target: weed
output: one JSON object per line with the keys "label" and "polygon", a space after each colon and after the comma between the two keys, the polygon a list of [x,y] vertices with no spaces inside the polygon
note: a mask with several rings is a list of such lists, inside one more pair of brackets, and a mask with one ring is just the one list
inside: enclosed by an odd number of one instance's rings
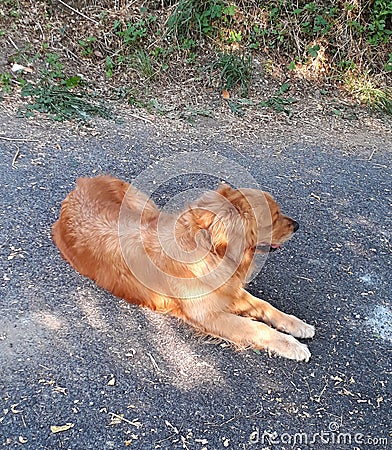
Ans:
{"label": "weed", "polygon": [[181,49],[186,51],[188,50],[192,50],[196,48],[197,44],[197,43],[194,39],[186,38],[182,41],[181,48]]}
{"label": "weed", "polygon": [[130,106],[134,106],[137,108],[146,108],[147,106],[145,102],[138,97],[134,96],[131,92],[128,96],[128,103]]}
{"label": "weed", "polygon": [[238,43],[242,41],[242,35],[241,31],[231,30],[229,30],[228,41],[228,43]]}
{"label": "weed", "polygon": [[46,69],[42,70],[42,74],[44,78],[53,79],[62,79],[64,76],[63,69],[64,71],[64,66],[59,60],[59,56],[55,53],[47,53],[46,58]]}
{"label": "weed", "polygon": [[64,65],[60,62],[57,54],[51,53],[46,54],[46,68],[40,72],[40,79],[35,83],[22,83],[21,96],[30,98],[32,102],[19,110],[19,115],[26,116],[32,116],[37,112],[46,113],[54,120],[61,121],[74,119],[78,121],[88,122],[94,116],[99,116],[110,119],[112,115],[109,109],[87,92],[86,86],[81,77],[77,75],[68,77],[64,73]]}
{"label": "weed", "polygon": [[[98,79],[103,73],[112,80],[109,87],[132,83],[136,74],[145,81],[156,80],[171,64],[182,80],[194,78],[196,71],[210,73],[210,78],[223,89],[238,90],[242,100],[230,100],[230,106],[236,114],[241,114],[248,106],[246,101],[253,72],[252,61],[258,59],[266,77],[283,74],[286,69],[297,70],[297,75],[320,77],[331,82],[337,79],[359,76],[358,82],[347,81],[347,88],[359,101],[388,110],[390,91],[379,86],[390,83],[392,72],[392,56],[390,43],[392,38],[392,0],[339,0],[335,2],[324,0],[270,0],[263,2],[252,0],[158,0],[151,2],[92,2],[96,5],[87,12],[90,19],[82,25],[77,21],[66,21],[59,8],[53,8],[50,1],[27,2],[18,0],[0,0],[0,42],[5,47],[9,61],[35,67],[36,86],[43,84],[80,93],[85,89],[80,79],[66,76],[65,60],[59,58],[74,51],[86,58],[80,71]],[[262,106],[290,114],[293,99],[286,94],[279,92],[264,101]],[[12,91],[12,87],[22,85],[24,81],[4,74],[0,76],[0,92]],[[381,76],[371,78],[358,75],[366,71]],[[94,58],[94,53],[99,47],[102,57]],[[138,103],[138,96],[132,97],[130,101]],[[38,69],[43,61],[46,65],[42,71]],[[207,59],[215,62],[206,64]]]}
{"label": "weed", "polygon": [[389,54],[389,58],[388,60],[385,64],[384,66],[384,70],[387,72],[391,72],[392,70],[392,53]]}
{"label": "weed", "polygon": [[105,59],[105,73],[107,78],[111,78],[113,74],[114,64],[114,63],[113,59],[109,56],[108,55]]}
{"label": "weed", "polygon": [[129,22],[123,27],[120,21],[116,20],[113,27],[114,31],[116,35],[123,39],[124,43],[128,46],[133,46],[147,36],[148,26],[156,21],[157,17],[153,15],[149,15],[147,18],[143,18],[137,21],[133,22]]}
{"label": "weed", "polygon": [[247,107],[251,106],[255,106],[256,104],[255,102],[249,99],[243,98],[239,99],[228,99],[227,101],[230,108],[233,113],[237,115],[242,117],[245,113],[244,108]]}
{"label": "weed", "polygon": [[192,125],[195,123],[197,117],[209,117],[209,118],[213,117],[213,116],[212,112],[206,109],[196,109],[192,107],[188,107],[180,114],[180,118],[184,119],[189,123]]}
{"label": "weed", "polygon": [[[94,116],[98,116],[107,119],[113,118],[111,111],[99,101],[95,100],[85,91],[76,92],[69,88],[67,84],[53,85],[45,81],[38,85],[26,84],[21,93],[22,97],[32,97],[33,103],[27,105],[23,108],[19,110],[19,115],[28,117],[34,116],[35,112],[47,113],[54,120],[59,121],[70,120],[74,119],[83,122],[87,122]],[[76,80],[71,80],[69,85],[73,86]]]}
{"label": "weed", "polygon": [[345,106],[338,103],[332,101],[327,110],[327,114],[334,116],[337,116],[345,120],[358,120],[358,116],[355,111],[354,107]]}
{"label": "weed", "polygon": [[2,92],[6,93],[10,93],[11,91],[11,83],[12,75],[8,73],[0,73],[0,85]]}
{"label": "weed", "polygon": [[392,88],[382,88],[378,87],[378,84],[375,79],[371,77],[369,73],[359,74],[355,74],[348,72],[344,78],[345,85],[348,91],[351,95],[362,103],[371,107],[377,110],[383,111],[389,114],[392,114]]}
{"label": "weed", "polygon": [[392,33],[391,27],[392,17],[392,2],[389,0],[376,0],[373,2],[372,9],[371,20],[368,26],[370,33],[369,43],[376,45],[388,42]]}
{"label": "weed", "polygon": [[91,57],[93,54],[93,43],[96,42],[96,38],[93,36],[82,39],[81,38],[78,42],[79,44],[82,48],[82,56],[85,57]]}
{"label": "weed", "polygon": [[112,96],[115,100],[126,101],[129,105],[134,106],[137,108],[145,108],[146,104],[141,98],[141,94],[135,87],[131,87],[122,85],[115,89]]}
{"label": "weed", "polygon": [[132,58],[132,64],[135,69],[145,78],[153,78],[156,72],[153,61],[148,53],[144,50],[136,50]]}
{"label": "weed", "polygon": [[321,47],[319,45],[315,45],[307,49],[309,54],[312,58],[316,58]]}
{"label": "weed", "polygon": [[212,72],[218,70],[219,72],[219,85],[221,89],[231,90],[238,86],[240,87],[241,95],[246,97],[253,72],[252,62],[252,58],[243,54],[239,55],[233,52],[228,52],[219,54],[218,60],[211,65]]}
{"label": "weed", "polygon": [[283,96],[289,91],[290,87],[289,83],[284,83],[279,89],[276,95],[271,97],[264,101],[259,104],[260,107],[267,107],[273,109],[277,114],[282,112],[286,114],[291,117],[293,113],[291,108],[288,107],[297,101],[295,98]]}
{"label": "weed", "polygon": [[233,11],[231,7],[225,7],[223,0],[180,0],[172,15],[169,18],[167,22],[167,35],[174,35],[180,43],[187,39],[191,39],[194,37],[201,39],[202,35],[210,35],[218,29],[216,21],[220,19],[224,13],[229,14]]}
{"label": "weed", "polygon": [[146,105],[146,107],[149,112],[153,114],[155,113],[161,115],[165,115],[170,111],[164,105],[160,103],[157,99],[153,98],[151,99],[150,99]]}

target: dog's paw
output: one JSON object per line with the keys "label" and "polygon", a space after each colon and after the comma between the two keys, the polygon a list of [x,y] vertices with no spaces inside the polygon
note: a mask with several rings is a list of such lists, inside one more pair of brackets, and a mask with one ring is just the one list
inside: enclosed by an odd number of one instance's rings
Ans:
{"label": "dog's paw", "polygon": [[315,327],[306,323],[300,319],[292,315],[288,315],[286,320],[279,324],[278,328],[277,326],[278,331],[282,331],[291,335],[297,338],[308,339],[314,337],[315,333]]}
{"label": "dog's paw", "polygon": [[308,362],[311,356],[311,354],[307,346],[297,341],[294,337],[290,336],[285,336],[278,341],[273,342],[273,344],[269,346],[268,351],[280,356],[297,361],[301,361]]}
{"label": "dog's paw", "polygon": [[295,337],[300,338],[306,339],[313,338],[315,334],[315,327],[306,323],[299,319],[297,319],[300,323],[296,326],[291,334]]}
{"label": "dog's paw", "polygon": [[301,331],[301,335],[299,335],[296,337],[302,338],[309,339],[314,337],[315,333],[315,327],[304,322],[303,323],[303,327]]}

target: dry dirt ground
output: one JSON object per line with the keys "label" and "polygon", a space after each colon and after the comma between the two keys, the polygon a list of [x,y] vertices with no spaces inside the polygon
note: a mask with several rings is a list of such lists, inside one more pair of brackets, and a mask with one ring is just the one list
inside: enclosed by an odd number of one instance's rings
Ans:
{"label": "dry dirt ground", "polygon": [[[113,103],[113,110],[117,119],[113,121],[93,120],[87,127],[73,123],[55,124],[55,134],[60,130],[68,135],[72,129],[75,135],[104,137],[113,134],[122,134],[126,137],[128,131],[136,125],[141,128],[150,126],[155,130],[158,140],[190,142],[196,140],[203,142],[214,138],[227,143],[235,141],[236,145],[242,148],[254,144],[271,145],[278,149],[297,143],[322,145],[323,144],[339,147],[350,152],[356,149],[367,149],[371,152],[377,148],[392,149],[392,116],[372,112],[363,107],[357,106],[334,90],[330,90],[328,96],[323,95],[315,88],[300,92],[307,87],[302,82],[293,94],[299,102],[291,107],[294,115],[290,118],[283,113],[276,113],[269,109],[245,109],[245,114],[241,117],[231,112],[228,103],[215,92],[192,93],[192,88],[179,85],[167,89],[159,95],[159,102],[165,114],[152,114],[144,109],[136,109]],[[40,141],[51,140],[51,131],[54,125],[46,116],[40,115],[27,121],[15,121],[15,112],[24,104],[14,96],[0,104],[2,116],[2,132],[12,135],[22,133],[25,122],[40,131]],[[197,113],[201,111],[208,111],[211,116],[205,117]],[[274,87],[266,87],[266,92],[273,93]]]}
{"label": "dry dirt ground", "polygon": [[[143,110],[117,110],[118,123],[100,120],[86,127],[51,122],[46,118],[16,119],[16,104],[0,104],[0,312],[0,445],[5,448],[48,449],[237,449],[241,450],[338,449],[388,449],[392,443],[390,418],[392,361],[391,264],[391,158],[392,144],[390,120],[362,113],[351,119],[305,111],[291,118],[273,115],[236,117],[222,102],[213,118],[196,117],[193,126],[184,120],[152,115]],[[107,172],[124,179],[145,181],[145,188],[156,186],[155,199],[161,206],[189,188],[212,188],[220,180],[257,185],[273,193],[286,212],[300,221],[301,229],[282,251],[271,255],[249,287],[249,291],[317,326],[315,338],[308,343],[313,357],[307,365],[246,351],[238,353],[227,345],[198,338],[193,330],[173,319],[125,304],[75,272],[62,260],[51,240],[51,226],[58,216],[60,204],[79,176],[89,176]]]}

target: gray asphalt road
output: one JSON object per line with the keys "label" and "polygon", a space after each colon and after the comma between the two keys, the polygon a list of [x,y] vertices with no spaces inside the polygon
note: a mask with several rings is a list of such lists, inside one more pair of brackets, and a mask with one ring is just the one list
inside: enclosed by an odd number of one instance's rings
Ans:
{"label": "gray asphalt road", "polygon": [[[224,144],[217,138],[194,143],[185,139],[159,142],[154,126],[140,125],[124,134],[108,133],[105,138],[82,137],[60,132],[43,142],[37,129],[26,127],[23,136],[35,136],[38,142],[6,140],[1,137],[16,137],[15,130],[0,130],[0,182],[1,188],[0,225],[0,309],[0,447],[34,449],[213,449],[383,449],[391,447],[391,364],[392,337],[390,269],[391,206],[390,155],[381,147],[372,156],[366,151],[348,154],[339,149],[293,145],[280,152],[257,141],[239,154],[237,143]],[[127,180],[143,175],[147,190],[153,186],[158,173],[166,175],[153,196],[162,205],[188,186],[196,188],[214,187],[218,180],[234,176],[229,170],[235,165],[235,180],[244,180],[244,185],[253,181],[274,194],[284,211],[300,221],[301,231],[279,252],[272,254],[248,290],[316,326],[316,337],[308,343],[313,357],[307,365],[249,351],[235,352],[231,347],[199,338],[192,329],[174,319],[127,305],[79,275],[62,260],[50,237],[51,224],[57,219],[60,204],[79,176],[109,173]]]}

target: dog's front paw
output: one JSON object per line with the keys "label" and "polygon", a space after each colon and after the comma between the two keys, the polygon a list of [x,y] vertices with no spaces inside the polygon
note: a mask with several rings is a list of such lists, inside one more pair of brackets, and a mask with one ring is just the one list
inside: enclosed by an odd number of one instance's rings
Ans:
{"label": "dog's front paw", "polygon": [[299,338],[304,338],[309,339],[314,337],[315,333],[315,327],[304,322],[303,323],[303,327],[301,331],[301,335],[298,335]]}
{"label": "dog's front paw", "polygon": [[283,335],[279,341],[275,341],[270,345],[268,347],[268,351],[280,356],[297,361],[301,361],[308,362],[311,356],[311,354],[307,346],[299,342],[292,336]]}
{"label": "dog's front paw", "polygon": [[291,334],[295,337],[300,338],[306,339],[313,338],[315,334],[315,327],[306,323],[299,319],[296,319],[301,323],[297,324],[297,325]]}
{"label": "dog's front paw", "polygon": [[277,328],[279,332],[282,331],[287,333],[297,338],[308,339],[314,337],[315,333],[315,327],[306,323],[300,319],[292,315],[288,315],[286,320],[282,321]]}
{"label": "dog's front paw", "polygon": [[309,361],[311,357],[311,353],[308,347],[304,344],[299,343],[297,344],[291,348],[289,358],[298,361],[302,361],[307,362]]}

